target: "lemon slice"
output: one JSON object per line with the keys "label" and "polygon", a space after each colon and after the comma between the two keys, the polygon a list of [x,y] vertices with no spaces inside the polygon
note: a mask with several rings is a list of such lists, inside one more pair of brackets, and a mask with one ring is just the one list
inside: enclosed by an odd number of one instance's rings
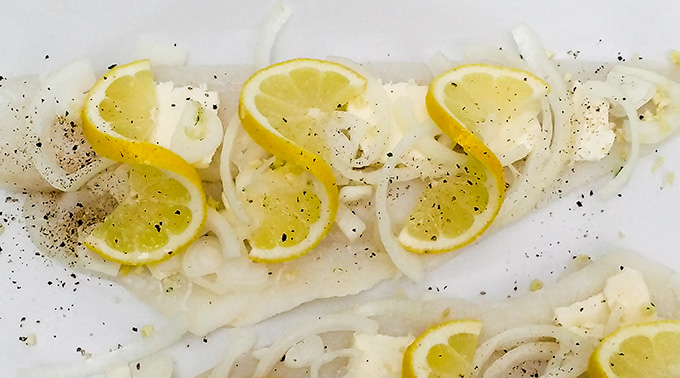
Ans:
{"label": "lemon slice", "polygon": [[252,247],[249,255],[252,260],[259,262],[274,262],[283,261],[299,256],[314,245],[325,231],[324,227],[328,224],[331,213],[329,207],[330,201],[323,186],[314,176],[297,165],[277,159],[273,162],[262,167],[263,172],[255,177],[240,193],[245,210],[251,217],[253,230],[249,240]]}
{"label": "lemon slice", "polygon": [[500,187],[494,176],[497,172],[492,171],[478,160],[468,154],[467,164],[457,167],[447,176],[430,182],[418,199],[398,237],[400,244],[410,251],[418,253],[440,253],[464,246],[478,238],[490,224],[498,212],[502,201],[504,187]]}
{"label": "lemon slice", "polygon": [[680,377],[680,321],[674,320],[635,324],[622,327],[605,337],[590,358],[588,369],[589,377],[627,378],[638,377],[654,378],[673,377]]}
{"label": "lemon slice", "polygon": [[[400,244],[408,250],[418,253],[439,253],[462,247],[477,239],[489,226],[500,210],[504,198],[506,186],[502,163],[474,132],[477,119],[493,118],[490,114],[500,111],[504,117],[512,119],[514,113],[500,104],[508,104],[514,110],[515,93],[524,93],[523,89],[514,91],[511,84],[515,84],[514,75],[512,80],[502,78],[501,72],[506,70],[513,76],[517,71],[478,65],[457,67],[441,74],[431,82],[426,97],[426,106],[430,116],[439,128],[462,148],[467,156],[465,164],[454,167],[442,177],[428,184],[408,218],[398,237]],[[498,89],[496,81],[505,84]],[[470,78],[481,76],[484,80]],[[486,71],[492,70],[493,75]]]}
{"label": "lemon slice", "polygon": [[[294,231],[296,240],[279,243],[269,239],[281,240],[283,234],[275,224],[289,220],[284,216],[271,218],[268,225],[252,225],[249,240],[252,248],[250,256],[259,261],[282,261],[301,256],[318,244],[327,233],[335,219],[338,205],[338,191],[333,171],[327,162],[329,153],[324,138],[324,127],[336,111],[344,111],[348,102],[365,92],[366,80],[351,69],[336,63],[310,59],[295,59],[270,66],[257,72],[243,85],[239,105],[239,114],[243,127],[254,140],[267,151],[288,164],[294,164],[309,172],[322,185],[324,194],[315,190],[315,196],[319,199],[310,198],[306,200],[309,212],[318,213],[318,217],[300,218],[300,223],[287,225],[287,236]],[[282,208],[296,208],[297,195],[277,195],[275,184],[267,194],[270,198],[276,198]]]}
{"label": "lemon slice", "polygon": [[147,165],[132,165],[128,171],[128,191],[123,200],[84,241],[86,245],[108,259],[130,265],[138,265],[160,261],[182,250],[196,235],[192,230],[201,229],[203,222],[200,209],[204,207],[203,195],[198,186],[186,178],[174,172]]}
{"label": "lemon slice", "polygon": [[[137,166],[131,170],[130,185],[131,192],[121,204],[85,240],[86,245],[105,257],[127,264],[145,264],[159,261],[181,251],[199,235],[205,222],[206,212],[205,196],[200,177],[194,168],[178,155],[171,151],[148,141],[156,126],[154,118],[158,108],[155,94],[156,90],[149,61],[141,60],[113,68],[99,79],[87,95],[81,117],[83,122],[83,134],[96,153],[112,160]],[[139,224],[141,220],[158,234],[153,237]],[[156,194],[147,192],[149,187],[158,189]],[[141,182],[149,179],[147,185]]]}
{"label": "lemon slice", "polygon": [[403,358],[402,377],[407,378],[436,378],[455,377],[460,378],[471,377],[472,371],[472,363],[482,325],[481,321],[465,319],[467,320],[455,320],[432,327],[422,334],[407,348]]}

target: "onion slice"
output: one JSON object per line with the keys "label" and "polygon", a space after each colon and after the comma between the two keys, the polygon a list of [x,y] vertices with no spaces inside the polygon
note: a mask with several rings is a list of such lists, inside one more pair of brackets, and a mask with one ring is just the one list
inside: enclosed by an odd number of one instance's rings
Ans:
{"label": "onion slice", "polygon": [[317,319],[307,326],[281,339],[269,347],[257,350],[253,353],[260,361],[253,375],[255,377],[263,377],[267,375],[286,352],[286,351],[299,342],[310,336],[328,332],[343,331],[351,331],[371,334],[375,334],[378,330],[378,323],[371,319],[362,316],[350,314],[332,314]]}
{"label": "onion slice", "polygon": [[405,135],[392,151],[392,156],[388,158],[383,168],[384,176],[376,188],[376,213],[380,238],[382,243],[396,267],[403,273],[413,281],[418,282],[422,280],[425,274],[423,260],[417,256],[409,252],[401,246],[392,231],[391,219],[387,205],[387,194],[389,183],[394,180],[399,178],[392,173],[396,165],[402,157],[419,138],[431,132],[431,128],[435,125],[431,125],[428,127],[417,127]]}
{"label": "onion slice", "polygon": [[257,69],[263,68],[271,64],[271,56],[273,47],[276,39],[281,29],[288,19],[292,14],[292,10],[282,1],[279,1],[270,11],[260,29],[256,45],[254,62]]}
{"label": "onion slice", "polygon": [[181,315],[169,321],[164,328],[141,340],[100,356],[94,357],[84,361],[70,364],[47,366],[19,371],[19,378],[72,378],[85,377],[97,374],[103,374],[109,369],[132,363],[162,350],[179,341],[182,336],[187,333],[187,316]]}
{"label": "onion slice", "polygon": [[630,178],[640,155],[640,142],[639,138],[640,128],[640,121],[636,109],[626,98],[625,94],[615,87],[608,83],[604,82],[589,82],[587,90],[595,96],[601,98],[605,98],[614,103],[621,105],[625,112],[627,120],[624,124],[628,129],[630,144],[630,150],[629,155],[621,169],[611,181],[598,191],[598,195],[603,198],[608,198],[614,195]]}
{"label": "onion slice", "polygon": [[241,127],[239,118],[235,115],[227,126],[223,141],[220,162],[220,173],[223,189],[223,195],[225,202],[234,213],[240,221],[247,225],[251,222],[249,217],[243,208],[237,195],[233,177],[231,171],[231,157],[234,144],[236,138],[240,127]]}

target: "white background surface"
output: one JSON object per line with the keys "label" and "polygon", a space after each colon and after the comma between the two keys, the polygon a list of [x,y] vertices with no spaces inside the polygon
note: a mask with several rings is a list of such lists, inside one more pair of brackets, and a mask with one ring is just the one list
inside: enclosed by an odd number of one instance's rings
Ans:
{"label": "white background surface", "polygon": [[[467,45],[512,46],[510,30],[522,22],[530,24],[558,59],[572,58],[569,52],[580,51],[579,60],[615,61],[619,55],[628,58],[638,53],[646,59],[665,60],[671,48],[679,48],[680,25],[677,21],[678,5],[669,1],[499,1],[477,2],[447,1],[308,1],[288,1],[294,13],[279,35],[273,54],[276,61],[296,57],[344,56],[357,61],[426,61],[438,50],[455,60]],[[676,218],[680,211],[680,184],[663,185],[668,172],[680,172],[680,144],[676,139],[638,163],[633,180],[621,191],[621,195],[603,203],[587,193],[599,185],[593,184],[466,249],[417,287],[440,289],[446,294],[485,302],[525,291],[533,277],[553,281],[573,255],[584,253],[596,256],[616,248],[629,248],[680,270],[680,235]],[[261,21],[275,2],[215,1],[0,1],[0,75],[9,77],[54,69],[76,58],[90,57],[98,68],[134,59],[137,41],[145,39],[189,49],[191,64],[252,63],[256,37]],[[151,323],[161,327],[165,320],[108,282],[79,273],[75,274],[33,255],[33,250],[15,221],[7,224],[0,240],[0,377],[15,377],[17,368],[46,363],[82,360],[78,347],[96,355],[140,338],[131,328]],[[188,377],[214,364],[228,343],[224,330],[206,338],[188,338],[174,350],[178,376]],[[37,335],[37,345],[29,347],[19,341],[19,336]],[[281,332],[283,320],[268,322],[269,331]],[[666,159],[660,168],[652,172],[652,166],[660,156]],[[11,204],[2,204],[2,219],[7,218]],[[284,320],[300,319],[289,314]]]}

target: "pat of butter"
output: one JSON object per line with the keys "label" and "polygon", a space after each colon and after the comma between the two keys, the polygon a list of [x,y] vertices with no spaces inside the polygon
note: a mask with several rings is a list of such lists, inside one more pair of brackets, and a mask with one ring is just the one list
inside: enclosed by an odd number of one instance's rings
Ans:
{"label": "pat of butter", "polygon": [[351,363],[346,378],[363,378],[367,377],[378,378],[401,376],[402,357],[406,349],[413,341],[414,337],[410,336],[402,337],[396,337],[384,335],[355,334],[353,346],[361,352],[362,356]]}
{"label": "pat of butter", "polygon": [[576,140],[575,142],[576,146],[575,151],[577,160],[593,161],[597,161],[605,157],[610,151],[615,139],[615,134],[613,129],[614,125],[609,122],[609,114],[610,104],[605,101],[591,102],[580,104],[580,110],[576,112],[576,117],[571,121],[578,124],[578,131],[575,136]]}
{"label": "pat of butter", "polygon": [[622,326],[641,322],[652,321],[656,319],[656,312],[651,302],[650,294],[642,276],[638,271],[624,267],[622,271],[608,279],[602,292],[584,300],[565,307],[555,309],[555,323],[581,335],[601,339],[610,331],[609,326]]}

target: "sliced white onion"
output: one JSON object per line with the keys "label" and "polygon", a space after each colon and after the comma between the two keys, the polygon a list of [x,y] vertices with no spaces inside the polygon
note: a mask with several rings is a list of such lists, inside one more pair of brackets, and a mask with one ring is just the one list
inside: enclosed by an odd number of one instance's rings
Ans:
{"label": "sliced white onion", "polygon": [[[74,135],[80,132],[80,113],[85,99],[85,95],[94,84],[96,79],[91,63],[87,60],[77,60],[48,76],[42,83],[31,104],[30,118],[27,125],[28,134],[32,141],[32,162],[38,172],[56,189],[63,191],[75,191],[100,172],[115,164],[114,161],[96,156],[84,139],[83,135]],[[68,170],[63,167],[59,161],[57,148],[67,148],[71,146],[56,145],[51,136],[65,136],[73,133],[73,150],[78,152],[83,165],[74,169]],[[53,130],[63,125],[64,130]]]}
{"label": "sliced white onion", "polygon": [[243,208],[236,192],[236,189],[231,171],[231,160],[232,150],[239,130],[241,126],[239,118],[235,115],[227,126],[222,145],[222,150],[220,160],[220,172],[223,188],[223,196],[228,206],[236,215],[240,221],[246,224],[250,223],[249,217]]}
{"label": "sliced white onion", "polygon": [[365,137],[369,128],[371,127],[367,121],[350,112],[335,112],[333,117],[327,123],[324,128],[324,135],[326,144],[330,151],[331,165],[342,172],[355,168],[355,158],[360,148],[360,143]]}
{"label": "sliced white onion", "polygon": [[276,39],[281,29],[288,19],[292,14],[292,10],[282,1],[278,1],[267,15],[259,30],[258,37],[256,42],[254,62],[257,69],[260,69],[270,65],[271,61],[272,50]]}
{"label": "sliced white onion", "polygon": [[483,372],[482,377],[485,378],[505,377],[509,375],[514,367],[524,362],[529,361],[543,360],[548,361],[554,357],[559,348],[557,344],[553,342],[532,342],[523,344],[512,349],[491,363]]}
{"label": "sliced white onion", "polygon": [[476,377],[485,370],[484,369],[495,352],[501,350],[509,350],[523,344],[528,340],[545,339],[552,339],[559,343],[561,347],[569,348],[572,354],[577,355],[583,355],[587,358],[594,349],[596,345],[594,340],[587,339],[561,327],[550,325],[532,325],[528,326],[508,329],[489,339],[477,348],[473,362],[475,369],[472,377]]}
{"label": "sliced white onion", "polygon": [[347,185],[340,188],[339,193],[339,197],[342,202],[347,203],[369,198],[372,194],[374,188],[370,185]]}
{"label": "sliced white onion", "polygon": [[545,193],[551,191],[560,175],[574,157],[573,140],[573,126],[570,119],[572,113],[573,103],[565,78],[560,73],[555,64],[547,56],[544,48],[535,33],[525,24],[513,30],[512,34],[522,57],[530,69],[544,79],[549,85],[551,89],[548,95],[548,104],[542,100],[542,121],[541,136],[536,147],[527,160],[526,174],[522,175],[516,180],[517,190],[511,188],[505,201],[501,212],[494,223],[495,228],[503,226],[533,210],[544,197]]}
{"label": "sliced white onion", "polygon": [[[362,67],[353,62],[338,58],[333,58],[367,76],[368,82],[365,97],[369,104],[364,104],[372,114],[366,115],[364,110],[350,109],[346,112],[336,112],[335,116],[327,126],[325,138],[333,153],[330,155],[331,165],[338,174],[346,178],[360,183],[374,185],[381,180],[382,174],[380,167],[385,157],[384,151],[389,148],[392,141],[399,139],[387,131],[393,129],[394,124],[391,113],[391,102],[382,84]],[[395,168],[403,179],[411,179],[417,177],[419,173],[407,167]],[[367,121],[363,116],[372,119]],[[360,157],[355,156],[361,151]]]}
{"label": "sliced white onion", "polygon": [[553,128],[552,113],[548,99],[542,99],[542,108],[541,133],[533,150],[527,158],[523,169],[517,176],[508,190],[500,212],[491,227],[495,229],[502,227],[523,216],[535,209],[538,203],[542,198],[545,188],[552,184],[551,178],[557,176],[563,167],[548,166],[546,161],[550,158],[552,151],[550,145],[553,135]]}
{"label": "sliced white onion", "polygon": [[[632,102],[634,107],[638,109],[653,98],[657,90],[657,86],[661,85],[642,78],[637,75],[639,69],[635,69],[631,72],[624,67],[620,66],[615,66],[607,74],[605,81],[618,88],[624,93],[628,101]],[[614,109],[615,116],[625,116],[625,114],[616,114]]]}
{"label": "sliced white onion", "polygon": [[[421,120],[417,118],[410,99],[403,97],[395,101],[393,112],[395,122],[403,131],[407,132],[416,128],[422,128],[425,123],[427,132],[416,141],[412,149],[408,151],[401,157],[399,162],[409,167],[419,174],[420,178],[432,178],[440,176],[446,172],[450,166],[464,165],[466,161],[465,155],[454,152],[452,147],[446,146],[434,139],[437,135],[443,137],[440,130],[429,117]],[[410,178],[400,176],[402,181]]]}
{"label": "sliced white onion", "polygon": [[20,378],[73,378],[86,377],[97,374],[102,374],[108,370],[122,365],[126,365],[158,352],[179,341],[187,331],[187,316],[181,315],[169,321],[162,329],[153,334],[138,341],[103,355],[93,357],[84,361],[68,364],[62,364],[18,371]]}
{"label": "sliced white onion", "polygon": [[402,157],[415,142],[421,137],[432,131],[429,127],[419,127],[414,129],[409,133],[405,135],[392,151],[392,157],[389,157],[383,168],[384,176],[376,188],[376,199],[375,203],[379,234],[382,243],[389,255],[392,261],[398,269],[413,281],[418,282],[424,278],[424,268],[423,261],[417,256],[403,248],[392,231],[391,219],[387,205],[387,192],[390,181],[394,179],[399,179],[394,174],[393,170]]}
{"label": "sliced white onion", "polygon": [[253,375],[255,377],[263,377],[268,375],[276,364],[287,351],[293,346],[299,342],[312,335],[316,335],[329,332],[340,331],[351,331],[370,334],[375,334],[378,330],[378,322],[361,316],[350,314],[332,314],[320,318],[284,337],[270,346],[265,348],[254,351],[253,356],[260,360]]}
{"label": "sliced white onion", "polygon": [[617,88],[606,82],[598,82],[595,81],[587,83],[588,89],[594,96],[607,99],[622,106],[625,112],[627,120],[623,123],[627,130],[629,135],[630,147],[629,155],[621,169],[610,182],[598,191],[598,195],[604,198],[608,198],[614,195],[630,178],[640,155],[639,131],[641,127],[637,112],[632,103],[627,100],[625,95]]}
{"label": "sliced white onion", "polygon": [[[655,117],[651,119],[639,119],[639,130],[638,135],[640,144],[654,144],[663,141],[675,132],[680,126],[680,84],[660,75],[645,69],[616,65],[607,76],[607,81],[618,87],[625,95],[626,100],[637,110],[657,95],[665,97],[658,106],[664,108],[664,117],[659,119]],[[630,135],[624,135],[629,139]]]}
{"label": "sliced white onion", "polygon": [[532,29],[527,24],[523,24],[512,30],[512,35],[522,58],[537,75],[547,81],[551,88],[551,92],[556,93],[561,96],[567,92],[566,84],[562,75],[546,54],[546,50],[538,37]]}
{"label": "sliced white onion", "polygon": [[611,68],[611,72],[619,73],[629,77],[632,77],[642,79],[642,80],[652,84],[657,87],[665,87],[674,82],[665,77],[661,75],[646,69],[634,67],[623,65],[617,65]]}
{"label": "sliced white onion", "polygon": [[206,222],[204,228],[205,231],[214,233],[219,240],[221,247],[222,255],[227,259],[241,256],[245,254],[242,243],[240,241],[237,237],[233,229],[225,217],[214,209],[209,207],[207,213]]}

